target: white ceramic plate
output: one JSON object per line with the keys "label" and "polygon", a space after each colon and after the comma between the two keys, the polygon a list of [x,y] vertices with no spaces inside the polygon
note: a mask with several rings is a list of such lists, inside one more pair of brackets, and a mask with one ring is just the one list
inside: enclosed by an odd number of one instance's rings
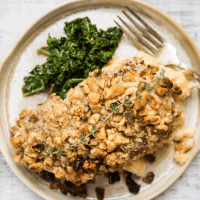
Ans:
{"label": "white ceramic plate", "polygon": [[[46,45],[46,40],[49,32],[54,37],[64,36],[63,26],[65,21],[70,21],[78,17],[88,16],[91,20],[93,24],[97,24],[97,28],[107,29],[108,27],[115,26],[114,20],[117,20],[117,15],[124,17],[120,10],[126,5],[135,9],[152,27],[164,36],[167,40],[175,45],[179,59],[189,66],[194,68],[199,72],[198,65],[200,62],[200,53],[196,45],[187,33],[172,19],[168,15],[156,8],[144,2],[129,0],[112,0],[108,1],[100,0],[73,0],[61,5],[55,8],[43,16],[32,25],[30,27],[5,56],[0,63],[0,144],[2,153],[10,166],[17,176],[28,186],[39,195],[46,199],[75,199],[72,197],[67,197],[63,195],[58,191],[49,189],[49,183],[45,182],[38,176],[20,164],[13,161],[13,149],[9,139],[9,127],[14,125],[14,119],[18,117],[19,112],[26,107],[36,109],[38,103],[44,102],[48,97],[48,93],[40,93],[23,99],[21,91],[21,87],[23,83],[23,77],[27,75],[36,65],[45,62],[46,56],[36,54],[37,49]],[[155,180],[151,185],[147,185],[140,180],[136,181],[142,186],[139,195],[133,195],[129,193],[123,179],[119,182],[113,185],[108,185],[108,180],[101,178],[94,184],[89,184],[88,189],[88,199],[96,199],[95,186],[101,186],[105,187],[105,191],[106,199],[151,199],[169,187],[181,175],[188,165],[199,149],[198,147],[200,143],[198,122],[199,110],[199,92],[196,88],[192,93],[191,97],[186,100],[186,125],[192,127],[196,127],[196,133],[195,137],[196,143],[195,147],[188,153],[190,160],[185,164],[181,166],[174,161],[173,156],[174,150],[173,145],[167,146],[158,152],[156,158],[156,162],[152,165],[147,165],[147,171],[153,171],[155,175]],[[114,56],[134,56],[138,50],[133,47],[124,35]]]}

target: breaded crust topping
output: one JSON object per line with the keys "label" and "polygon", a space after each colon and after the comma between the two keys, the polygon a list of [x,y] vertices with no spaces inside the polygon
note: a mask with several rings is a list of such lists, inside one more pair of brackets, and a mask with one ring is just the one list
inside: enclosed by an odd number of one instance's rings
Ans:
{"label": "breaded crust topping", "polygon": [[56,94],[52,94],[47,101],[36,110],[32,110],[28,108],[21,111],[15,125],[10,129],[10,138],[15,151],[14,158],[16,162],[20,162],[36,172],[42,171],[43,169],[54,173],[57,178],[67,177],[65,178],[75,184],[80,185],[98,177],[100,172],[113,172],[124,166],[128,161],[139,159],[149,152],[170,140],[176,120],[182,114],[177,109],[174,103],[174,98],[181,95],[182,91],[178,85],[173,83],[169,78],[165,77],[165,71],[158,66],[148,65],[134,57],[130,59],[125,60],[120,70],[115,72],[103,72],[98,76],[98,70],[93,71],[90,76],[77,86],[69,91],[65,100],[60,99]]}

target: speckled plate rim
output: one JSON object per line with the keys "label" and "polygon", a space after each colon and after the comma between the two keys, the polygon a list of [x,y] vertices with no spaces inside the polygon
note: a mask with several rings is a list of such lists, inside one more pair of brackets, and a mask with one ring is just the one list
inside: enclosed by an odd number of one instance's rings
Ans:
{"label": "speckled plate rim", "polygon": [[[123,0],[123,4],[121,0],[112,0],[108,1],[104,0],[70,0],[57,6],[53,9],[49,11],[33,23],[25,32],[15,43],[3,58],[0,62],[0,75],[6,71],[6,67],[13,59],[17,53],[21,46],[32,34],[35,31],[43,24],[60,14],[62,12],[75,9],[79,6],[95,6],[99,5],[106,6],[122,6],[127,5],[131,7],[134,3],[141,8],[147,8],[153,12],[157,14],[166,20],[169,24],[175,28],[178,34],[180,34],[183,39],[183,43],[186,43],[188,47],[193,54],[192,59],[194,63],[200,63],[200,51],[197,46],[193,40],[183,28],[179,24],[163,11],[145,2],[138,0]],[[21,181],[37,194],[46,199],[57,199],[49,195],[44,189],[39,187],[33,182],[29,180],[28,176],[24,176],[23,170],[18,168],[16,163],[13,160],[11,152],[6,144],[7,142],[4,135],[5,133],[4,129],[8,127],[4,127],[4,118],[3,114],[5,108],[3,107],[4,103],[1,95],[4,94],[5,89],[6,85],[5,81],[0,80],[0,108],[1,112],[0,117],[0,147],[3,154],[7,162],[13,171]],[[155,197],[161,193],[165,190],[177,180],[187,167],[196,154],[199,150],[200,142],[200,138],[196,142],[195,147],[191,150],[190,155],[190,160],[186,164],[182,165],[178,171],[175,176],[169,178],[169,179],[165,184],[160,186],[157,190],[153,190],[151,194],[142,199],[151,199]],[[196,68],[197,71],[200,71],[200,69]]]}

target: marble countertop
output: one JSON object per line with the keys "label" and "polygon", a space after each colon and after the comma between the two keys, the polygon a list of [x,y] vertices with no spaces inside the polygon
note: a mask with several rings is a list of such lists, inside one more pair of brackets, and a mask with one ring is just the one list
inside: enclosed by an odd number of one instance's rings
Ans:
{"label": "marble countertop", "polygon": [[[33,21],[60,3],[66,2],[62,0],[0,0],[0,60],[12,45]],[[182,25],[194,40],[200,49],[200,0],[143,0],[158,7],[167,13]],[[200,199],[200,153],[198,153],[189,166],[179,179],[167,190],[155,199],[158,200],[189,200],[196,200]],[[43,199],[33,192],[16,177],[6,162],[2,154],[0,152],[0,200],[22,200],[26,199],[33,200],[41,200]]]}

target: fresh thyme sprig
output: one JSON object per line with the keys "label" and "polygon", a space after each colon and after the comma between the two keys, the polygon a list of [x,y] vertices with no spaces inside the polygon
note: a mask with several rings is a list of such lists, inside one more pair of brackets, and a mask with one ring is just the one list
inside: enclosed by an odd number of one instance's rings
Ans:
{"label": "fresh thyme sprig", "polygon": [[65,153],[63,149],[65,148],[62,147],[58,152],[59,154],[60,152],[62,156],[65,156]]}
{"label": "fresh thyme sprig", "polygon": [[123,103],[126,104],[132,104],[132,103],[129,99],[125,99],[124,97]]}
{"label": "fresh thyme sprig", "polygon": [[106,118],[103,116],[102,115],[101,120],[104,120]]}
{"label": "fresh thyme sprig", "polygon": [[50,151],[46,151],[48,152],[43,156],[46,157],[54,153],[55,151],[55,149],[51,149]]}
{"label": "fresh thyme sprig", "polygon": [[141,98],[141,94],[140,96],[138,89],[136,92],[136,99],[140,99]]}
{"label": "fresh thyme sprig", "polygon": [[111,119],[109,117],[108,120],[107,118],[105,122],[107,122]]}
{"label": "fresh thyme sprig", "polygon": [[74,148],[71,146],[73,145],[69,145],[69,149],[72,151]]}
{"label": "fresh thyme sprig", "polygon": [[93,125],[92,128],[92,133],[93,137],[96,137],[95,133],[98,131],[98,127],[97,129],[96,126]]}
{"label": "fresh thyme sprig", "polygon": [[53,154],[59,154],[59,153],[63,156],[65,156],[66,155],[64,149],[64,147],[60,148],[56,153],[55,149],[51,149],[50,151],[46,151],[48,152],[43,156],[46,157]]}
{"label": "fresh thyme sprig", "polygon": [[81,135],[80,138],[80,139],[84,144],[85,142],[85,137]]}
{"label": "fresh thyme sprig", "polygon": [[153,89],[154,89],[154,87],[150,87],[150,85],[147,85],[146,88],[149,92],[150,91]]}
{"label": "fresh thyme sprig", "polygon": [[160,77],[157,78],[157,81],[160,82],[164,77],[165,70],[161,69],[160,74],[159,73]]}
{"label": "fresh thyme sprig", "polygon": [[62,152],[63,150],[63,146],[59,151],[58,149],[58,153]]}
{"label": "fresh thyme sprig", "polygon": [[120,112],[118,111],[120,110],[116,107],[115,103],[112,103],[111,106],[112,110],[116,113]]}

